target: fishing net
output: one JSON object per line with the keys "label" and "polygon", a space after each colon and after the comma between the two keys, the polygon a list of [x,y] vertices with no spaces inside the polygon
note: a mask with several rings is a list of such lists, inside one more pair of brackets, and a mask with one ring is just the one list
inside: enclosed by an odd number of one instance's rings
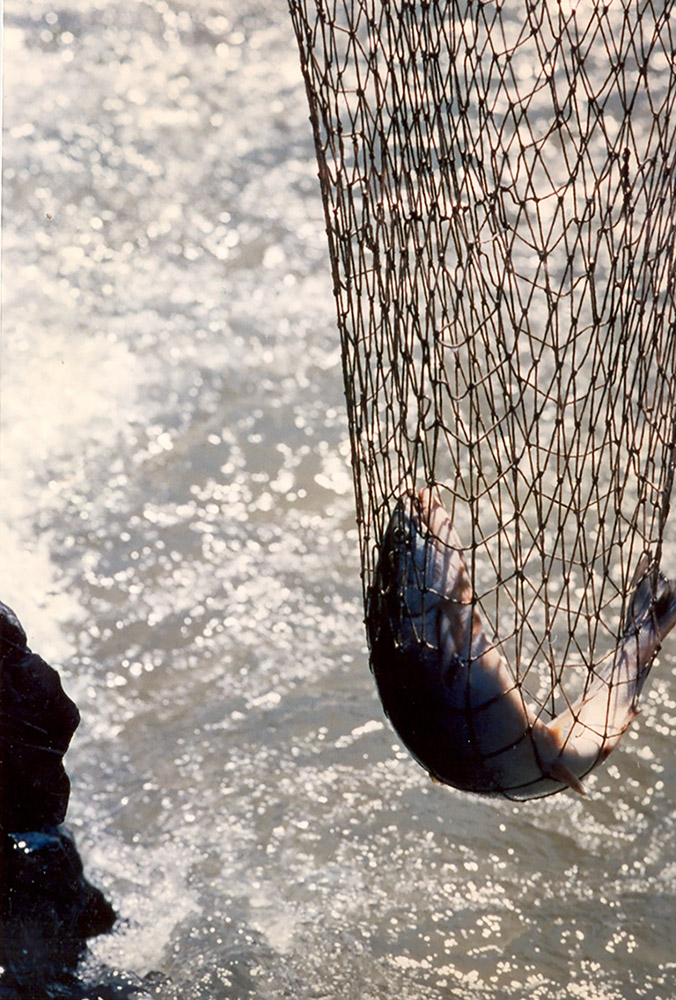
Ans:
{"label": "fishing net", "polygon": [[342,350],[365,592],[367,601],[383,540],[399,499],[426,484],[436,484],[463,545],[476,607],[514,675],[545,719],[568,707],[618,651],[640,558],[647,553],[656,576],[672,485],[675,455],[676,3],[530,0],[289,0],[309,99],[325,213]]}

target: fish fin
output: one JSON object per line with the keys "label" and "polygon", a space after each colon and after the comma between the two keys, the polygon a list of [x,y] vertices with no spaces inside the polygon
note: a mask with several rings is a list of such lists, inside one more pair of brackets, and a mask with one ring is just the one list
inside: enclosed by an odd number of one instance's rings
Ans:
{"label": "fish fin", "polygon": [[548,776],[568,786],[582,796],[586,798],[586,792],[580,780],[567,766],[559,757],[548,764],[547,769]]}
{"label": "fish fin", "polygon": [[651,562],[651,558],[649,552],[644,552],[641,556],[638,562],[631,581],[630,588],[631,590],[637,589],[640,584],[647,575]]}
{"label": "fish fin", "polygon": [[627,611],[625,619],[625,632],[630,634],[638,631],[649,612],[653,594],[653,590],[649,573],[649,558],[644,554],[641,558],[634,574],[632,585],[634,589]]}
{"label": "fish fin", "polygon": [[655,601],[654,608],[660,640],[664,638],[672,627],[676,624],[676,588],[673,583],[669,582],[665,576],[660,572],[658,590]]}

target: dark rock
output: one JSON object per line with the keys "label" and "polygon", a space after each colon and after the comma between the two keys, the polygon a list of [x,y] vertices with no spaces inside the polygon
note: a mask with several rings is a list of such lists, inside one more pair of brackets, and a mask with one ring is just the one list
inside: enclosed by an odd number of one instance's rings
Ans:
{"label": "dark rock", "polygon": [[9,647],[13,646],[17,649],[22,650],[26,648],[27,644],[27,636],[16,615],[9,607],[0,602],[0,641]]}
{"label": "dark rock", "polygon": [[65,818],[70,788],[62,759],[80,719],[77,707],[63,691],[58,673],[28,647],[25,633],[14,613],[0,601],[0,831],[37,830],[56,826]]}
{"label": "dark rock", "polygon": [[64,826],[45,831],[9,834],[4,837],[2,847],[3,892],[0,901],[0,920],[2,927],[0,938],[0,962],[18,983],[36,982],[76,967],[82,955],[86,938],[111,930],[115,919],[114,911],[101,892],[85,880],[82,863],[71,834]]}
{"label": "dark rock", "polygon": [[80,719],[77,707],[64,692],[57,672],[28,648],[26,635],[14,612],[0,601],[0,997],[16,988],[16,996],[59,996],[60,984],[77,982],[72,974],[82,956],[87,938],[111,930],[116,914],[101,892],[85,879],[81,862],[71,834],[61,824],[67,812],[70,784],[61,761]]}

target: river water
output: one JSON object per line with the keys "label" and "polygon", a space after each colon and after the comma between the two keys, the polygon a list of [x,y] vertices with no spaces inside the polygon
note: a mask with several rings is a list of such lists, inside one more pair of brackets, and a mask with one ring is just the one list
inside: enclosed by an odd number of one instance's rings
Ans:
{"label": "river water", "polygon": [[[289,15],[283,2],[78,0],[70,4],[9,0],[5,9],[4,304],[0,598],[18,612],[33,648],[56,666],[84,718],[65,761],[73,784],[69,816],[90,879],[105,890],[120,916],[113,934],[93,940],[80,975],[93,999],[105,984],[163,1000],[254,997],[263,1000],[425,1000],[491,998],[671,999],[676,981],[675,640],[668,640],[654,669],[640,717],[606,767],[590,778],[587,801],[568,793],[526,805],[479,799],[431,784],[400,746],[382,715],[367,662],[340,362],[320,200],[305,97]],[[663,557],[666,571],[676,560],[673,528]]]}

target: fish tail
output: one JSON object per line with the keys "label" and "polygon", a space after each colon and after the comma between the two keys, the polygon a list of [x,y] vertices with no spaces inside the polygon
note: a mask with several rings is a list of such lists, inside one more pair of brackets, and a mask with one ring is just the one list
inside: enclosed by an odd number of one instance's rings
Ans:
{"label": "fish tail", "polygon": [[648,574],[647,559],[643,559],[639,565],[636,576],[643,572],[642,578],[636,587],[625,620],[625,636],[636,634],[643,628],[653,626],[657,633],[660,642],[676,623],[676,586],[667,579],[661,571],[657,571],[657,579],[654,585],[652,572]]}

